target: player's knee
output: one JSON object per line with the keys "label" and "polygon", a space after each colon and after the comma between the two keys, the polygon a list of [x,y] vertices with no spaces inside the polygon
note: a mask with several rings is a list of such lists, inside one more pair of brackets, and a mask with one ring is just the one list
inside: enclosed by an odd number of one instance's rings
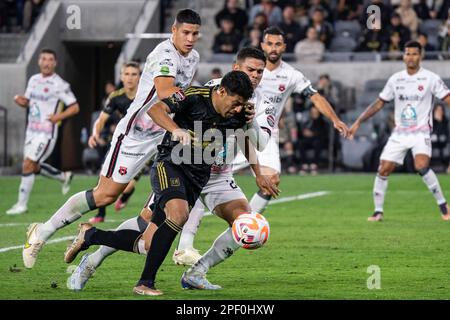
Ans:
{"label": "player's knee", "polygon": [[422,176],[426,175],[430,169],[431,168],[427,165],[415,165],[415,168],[419,175]]}
{"label": "player's knee", "polygon": [[392,172],[393,171],[393,167],[389,165],[384,164],[380,164],[379,168],[378,169],[378,174],[381,176],[385,177],[389,176]]}
{"label": "player's knee", "polygon": [[106,206],[113,203],[117,198],[117,195],[112,194],[98,189],[93,191],[93,196],[97,207],[101,207]]}
{"label": "player's knee", "polygon": [[37,173],[39,168],[39,167],[38,163],[33,161],[29,159],[24,159],[22,167],[22,173],[24,174]]}

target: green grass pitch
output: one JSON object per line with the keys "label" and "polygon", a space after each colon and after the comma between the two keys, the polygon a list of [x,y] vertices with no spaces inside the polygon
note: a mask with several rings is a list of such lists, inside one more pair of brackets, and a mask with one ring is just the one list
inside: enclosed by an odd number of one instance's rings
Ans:
{"label": "green grass pitch", "polygon": [[[122,252],[117,253],[106,260],[82,292],[72,292],[66,288],[68,265],[63,262],[63,254],[68,241],[49,244],[44,247],[34,268],[27,271],[22,264],[21,249],[4,249],[24,244],[27,223],[45,221],[70,196],[61,196],[59,183],[37,177],[27,213],[19,216],[8,216],[3,213],[16,201],[19,177],[0,177],[0,299],[172,299],[176,300],[209,299],[448,299],[450,290],[450,222],[442,221],[434,200],[418,175],[398,175],[391,176],[385,206],[385,221],[378,223],[367,223],[367,217],[372,211],[372,188],[374,175],[326,175],[311,177],[282,176],[282,197],[329,190],[329,195],[314,198],[270,205],[266,213],[271,226],[270,238],[265,247],[254,251],[240,250],[231,258],[211,270],[208,277],[211,282],[221,284],[224,290],[213,292],[180,289],[180,277],[185,268],[173,264],[171,258],[175,243],[159,272],[156,285],[166,294],[157,298],[135,296],[130,292],[139,277],[145,260],[143,256]],[[115,228],[122,220],[135,216],[145,201],[149,188],[148,178],[140,181],[128,207],[118,214],[108,207],[107,221],[98,227],[107,229]],[[226,228],[225,222],[213,215],[203,218],[195,244],[201,252],[205,252],[217,235]],[[96,185],[96,177],[75,176],[70,194]],[[369,266],[378,266],[380,271],[381,289],[367,289]],[[236,180],[249,197],[256,189],[254,181],[250,176],[238,176]],[[75,235],[78,222],[56,232],[52,239]],[[450,176],[440,175],[440,182],[445,193],[449,196]],[[93,214],[83,216],[80,222],[87,221]],[[80,262],[78,256],[73,264]],[[54,281],[56,288],[50,286]]]}

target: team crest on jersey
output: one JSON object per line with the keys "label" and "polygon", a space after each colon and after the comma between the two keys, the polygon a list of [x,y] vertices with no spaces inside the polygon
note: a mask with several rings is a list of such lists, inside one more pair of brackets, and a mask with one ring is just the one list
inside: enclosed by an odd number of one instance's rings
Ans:
{"label": "team crest on jersey", "polygon": [[275,120],[274,116],[270,115],[267,118],[267,122],[269,125],[270,126],[273,128],[275,124]]}
{"label": "team crest on jersey", "polygon": [[424,90],[424,86],[423,85],[419,85],[418,88],[419,91],[423,91]]}
{"label": "team crest on jersey", "polygon": [[178,187],[180,186],[180,182],[179,178],[170,178],[170,185],[174,187]]}
{"label": "team crest on jersey", "polygon": [[127,167],[121,166],[120,165],[119,171],[118,169],[119,174],[123,176],[123,175],[127,174]]}
{"label": "team crest on jersey", "polygon": [[280,84],[279,87],[279,91],[283,92],[283,90],[284,92],[286,88],[284,84]]}

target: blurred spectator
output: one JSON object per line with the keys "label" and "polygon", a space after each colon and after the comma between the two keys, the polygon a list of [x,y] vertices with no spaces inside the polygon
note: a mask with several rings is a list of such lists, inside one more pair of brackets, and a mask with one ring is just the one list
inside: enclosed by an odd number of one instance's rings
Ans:
{"label": "blurred spectator", "polygon": [[433,156],[433,158],[437,159],[447,168],[449,161],[448,156],[443,152],[447,149],[449,141],[449,130],[448,121],[445,114],[445,106],[441,103],[437,103],[433,111],[433,126],[431,135],[432,149],[437,151],[438,155],[437,157]]}
{"label": "blurred spectator", "polygon": [[416,13],[412,7],[412,3],[411,0],[402,0],[400,1],[400,5],[396,10],[396,11],[400,16],[400,17],[402,24],[410,30],[412,39],[415,39],[417,35],[418,26],[419,24],[419,20]]}
{"label": "blurred spectator", "polygon": [[220,68],[216,67],[211,70],[210,80],[211,79],[218,79],[223,77],[223,74]]}
{"label": "blurred spectator", "polygon": [[385,37],[381,29],[365,29],[364,33],[361,39],[360,38],[360,43],[356,51],[371,52],[377,52],[381,51],[383,44],[385,40]]}
{"label": "blurred spectator", "polygon": [[248,36],[244,37],[240,44],[239,45],[239,49],[246,47],[250,47],[259,48],[260,50],[260,45],[262,38],[262,31],[257,28],[252,28],[249,32]]}
{"label": "blurred spectator", "polygon": [[297,58],[301,62],[318,62],[322,60],[325,49],[324,44],[318,39],[318,35],[317,30],[313,27],[309,27],[307,31],[307,38],[297,43],[294,51]]}
{"label": "blurred spectator", "polygon": [[439,42],[439,51],[449,52],[450,50],[450,17],[441,27],[439,33],[439,38],[438,36]]}
{"label": "blurred spectator", "polygon": [[306,6],[302,5],[300,5],[295,7],[296,9],[295,14],[296,18],[295,19],[300,25],[302,29],[303,30],[304,30],[308,27],[310,20],[308,15],[308,11],[306,10]]}
{"label": "blurred spectator", "polygon": [[[403,49],[404,44],[411,39],[411,35],[410,31],[407,27],[403,26],[401,20],[400,15],[396,12],[394,12],[391,17],[390,20],[390,25],[385,28],[386,32],[386,36],[389,37],[392,33],[396,32],[399,34],[400,38],[400,45]],[[387,38],[386,38],[384,42],[389,43],[391,39]]]}
{"label": "blurred spectator", "polygon": [[369,6],[374,5],[378,6],[380,8],[381,20],[381,26],[379,26],[383,29],[385,28],[389,25],[389,21],[392,14],[392,9],[390,5],[389,4],[385,4],[383,0],[371,0],[364,8],[361,18],[360,22],[364,30],[366,27],[368,17],[372,14],[370,10],[369,11],[367,10]]}
{"label": "blurred spectator", "polygon": [[324,20],[328,21],[332,23],[333,21],[333,17],[332,12],[328,3],[328,0],[309,0],[308,8],[308,14],[311,18],[316,10],[317,9],[321,9],[323,13]]}
{"label": "blurred spectator", "polygon": [[362,14],[363,6],[363,2],[360,0],[337,0],[337,3],[335,15],[335,20],[359,20]]}
{"label": "blurred spectator", "polygon": [[214,39],[213,50],[214,53],[236,53],[238,49],[241,39],[241,35],[234,30],[234,25],[233,20],[229,17],[224,17],[221,21],[221,31],[216,35]]}
{"label": "blurred spectator", "polygon": [[383,44],[383,48],[381,49],[386,52],[387,52],[387,59],[390,60],[401,60],[402,56],[402,51],[401,40],[400,36],[398,32],[392,32],[389,38],[389,42]]}
{"label": "blurred spectator", "polygon": [[413,5],[413,7],[419,19],[424,20],[431,19],[430,8],[428,7],[427,0],[419,0],[419,3]]}
{"label": "blurred spectator", "polygon": [[251,28],[254,29],[254,28],[258,29],[262,32],[268,27],[268,23],[267,16],[262,12],[261,12],[257,14],[256,15]]}
{"label": "blurred spectator", "polygon": [[447,17],[450,1],[446,0],[419,0],[419,3],[415,3],[413,7],[419,19],[423,20],[432,19],[446,19]]}
{"label": "blurred spectator", "polygon": [[216,24],[220,29],[220,21],[225,17],[229,17],[233,20],[234,24],[236,30],[242,33],[244,32],[246,27],[248,23],[248,17],[246,11],[239,7],[239,0],[226,0],[225,3],[224,8],[216,14],[215,19]]}
{"label": "blurred spectator", "polygon": [[296,124],[295,115],[292,108],[292,100],[288,98],[288,102],[287,102],[279,122],[279,143],[281,150],[281,157],[282,167],[283,171],[287,171],[288,173],[293,174],[297,173],[297,168],[295,164],[295,150],[294,146],[297,141],[297,128]]}
{"label": "blurred spectator", "polygon": [[23,23],[22,25],[24,30],[28,32],[31,28],[32,24],[33,26],[34,21],[40,13],[43,5],[44,4],[44,0],[26,0],[23,9]]}
{"label": "blurred spectator", "polygon": [[289,5],[284,8],[283,13],[283,21],[279,25],[280,29],[285,33],[286,51],[288,53],[294,52],[294,48],[297,42],[301,39],[302,31],[300,24],[295,21],[295,7]]}
{"label": "blurred spectator", "polygon": [[107,103],[108,98],[112,92],[116,90],[116,86],[113,81],[109,80],[105,83],[104,92],[105,90],[105,94],[102,100],[101,107],[100,111],[101,110],[106,106],[106,101]]}
{"label": "blurred spectator", "polygon": [[[301,157],[301,174],[306,174],[309,169],[311,174],[317,174],[318,165],[320,162],[322,150],[326,150],[328,147],[328,135],[329,125],[323,118],[319,111],[314,106],[310,110],[308,119],[301,125],[298,143]],[[313,155],[311,158],[308,154],[311,149]]]}
{"label": "blurred spectator", "polygon": [[327,100],[332,106],[335,110],[339,108],[340,99],[340,95],[341,93],[337,87],[337,86],[333,84],[328,74],[323,74],[319,76],[319,79],[315,87],[320,94],[327,99]]}
{"label": "blurred spectator", "polygon": [[311,21],[309,26],[315,28],[318,34],[318,39],[324,43],[326,48],[328,48],[331,42],[333,35],[333,29],[332,25],[328,22],[324,20],[324,10],[321,8],[316,8],[313,13],[311,17]]}
{"label": "blurred spectator", "polygon": [[417,39],[417,41],[421,44],[422,48],[422,55],[424,59],[427,59],[426,53],[435,51],[436,49],[435,47],[428,43],[428,36],[424,33],[419,33]]}
{"label": "blurred spectator", "polygon": [[275,4],[273,0],[262,0],[260,4],[255,5],[251,8],[249,16],[250,16],[249,21],[250,19],[250,25],[253,25],[253,23],[257,14],[263,12],[266,16],[268,21],[268,25],[270,26],[274,26],[280,24],[282,21],[282,10]]}

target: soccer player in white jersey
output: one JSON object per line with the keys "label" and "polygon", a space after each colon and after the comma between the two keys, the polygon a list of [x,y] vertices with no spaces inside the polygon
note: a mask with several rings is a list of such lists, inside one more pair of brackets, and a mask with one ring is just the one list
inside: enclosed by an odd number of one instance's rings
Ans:
{"label": "soccer player in white jersey", "polygon": [[[173,25],[171,38],[159,44],[148,56],[140,79],[136,96],[125,117],[121,119],[115,130],[110,149],[103,165],[100,175],[98,185],[92,190],[83,191],[74,195],[45,223],[35,223],[30,225],[27,232],[27,239],[23,251],[23,258],[25,267],[32,268],[43,245],[56,231],[80,218],[84,214],[99,207],[108,205],[114,202],[123,191],[132,178],[140,171],[147,161],[157,154],[157,146],[163,138],[165,131],[154,123],[147,113],[148,108],[158,100],[174,95],[182,88],[187,87],[191,82],[199,61],[199,54],[193,48],[198,39],[201,22],[200,16],[194,11],[189,9],[185,9],[178,12]],[[138,230],[142,224],[139,217],[134,219],[134,223],[126,223],[128,228],[132,227]]]}
{"label": "soccer player in white jersey", "polygon": [[[33,186],[36,174],[41,174],[46,177],[60,181],[63,185],[61,193],[66,194],[70,188],[70,183],[73,175],[70,171],[62,172],[44,162],[53,151],[58,136],[58,125],[61,121],[73,116],[79,112],[79,106],[69,84],[60,77],[55,71],[57,60],[56,53],[50,49],[43,49],[40,53],[38,62],[40,73],[33,75],[29,80],[24,96],[16,95],[13,100],[20,106],[29,109],[25,141],[21,183],[19,189],[18,202],[5,213],[11,215],[22,214],[28,210],[27,205]],[[65,110],[61,111],[63,105],[67,106]]]}
{"label": "soccer player in white jersey", "polygon": [[368,218],[369,221],[383,221],[384,201],[388,185],[388,178],[397,165],[401,165],[408,150],[412,150],[415,168],[434,197],[440,209],[442,220],[450,220],[450,211],[436,175],[429,166],[432,153],[430,135],[432,127],[433,96],[443,100],[450,106],[450,91],[438,75],[420,66],[422,47],[417,41],[411,41],[406,44],[403,59],[407,69],[396,73],[391,76],[376,101],[371,104],[358,118],[349,130],[352,138],[362,123],[371,117],[384,107],[386,102],[394,100],[395,110],[395,127],[380,157],[380,163],[373,187],[373,196],[375,208],[373,215]]}
{"label": "soccer player in white jersey", "polygon": [[[309,98],[318,110],[333,122],[334,127],[347,137],[348,128],[337,116],[329,103],[311,86],[311,82],[299,71],[295,69],[281,59],[286,47],[284,36],[283,32],[277,27],[269,27],[264,31],[261,46],[266,56],[266,65],[261,82],[256,91],[269,100],[272,105],[267,108],[263,105],[256,109],[256,118],[259,123],[265,122],[271,131],[271,137],[265,149],[257,152],[262,174],[271,178],[272,183],[279,185],[281,168],[278,139],[278,123],[287,99],[294,93],[300,93]],[[204,210],[201,206],[194,209],[191,213],[188,221],[183,228],[178,247],[174,254],[173,259],[175,263],[187,265],[194,263],[200,256],[197,250],[193,248],[194,237]],[[250,204],[253,212],[263,213],[272,197],[259,190],[251,199]],[[248,163],[241,152],[236,158],[233,167],[234,171],[247,167]]]}

